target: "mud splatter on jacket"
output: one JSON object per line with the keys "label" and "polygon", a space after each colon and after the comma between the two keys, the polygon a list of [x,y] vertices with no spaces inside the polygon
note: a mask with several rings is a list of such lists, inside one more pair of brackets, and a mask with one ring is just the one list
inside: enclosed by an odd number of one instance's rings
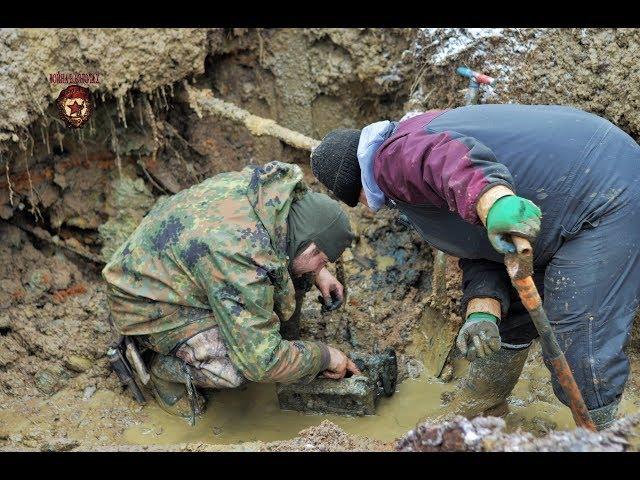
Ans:
{"label": "mud splatter on jacket", "polygon": [[220,174],[173,196],[153,208],[126,242],[118,249],[102,272],[108,284],[108,297],[115,326],[123,335],[149,335],[156,349],[166,354],[188,338],[215,325],[219,327],[232,362],[248,380],[258,382],[290,382],[312,377],[327,368],[329,355],[326,346],[320,342],[283,340],[279,334],[280,322],[290,319],[295,307],[295,291],[288,269],[286,250],[286,221],[293,199],[307,192],[299,166],[272,161],[263,167],[247,167],[241,171]]}

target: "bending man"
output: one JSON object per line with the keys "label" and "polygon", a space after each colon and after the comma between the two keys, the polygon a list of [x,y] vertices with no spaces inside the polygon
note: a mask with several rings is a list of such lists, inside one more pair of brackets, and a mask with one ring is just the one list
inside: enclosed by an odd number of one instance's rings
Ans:
{"label": "bending man", "polygon": [[[329,262],[335,262],[353,239],[348,219],[337,202],[322,194],[309,191],[304,183],[301,169],[294,165],[272,162],[262,167],[248,167],[241,171],[220,174],[158,203],[114,255],[103,271],[113,323],[120,334],[135,336],[137,343],[156,353],[150,361],[152,389],[160,405],[170,412],[185,416],[192,412],[186,397],[193,388],[236,388],[247,382],[290,382],[311,380],[320,372],[331,378],[341,378],[348,372],[359,373],[356,367],[341,351],[319,342],[282,339],[280,329],[298,310],[303,296],[295,291],[307,291],[315,282],[321,292],[342,291],[342,287],[324,267]],[[205,408],[202,396],[198,393],[198,414]]]}
{"label": "bending man", "polygon": [[[531,341],[538,335],[505,270],[503,254],[514,251],[511,234],[529,239],[534,249],[534,280],[544,300],[545,309],[594,421],[600,429],[612,423],[629,373],[629,363],[624,352],[640,297],[640,148],[631,137],[603,118],[566,106],[476,105],[447,110],[429,111],[400,122],[379,121],[360,130],[333,130],[312,153],[312,169],[317,178],[345,203],[354,207],[359,201],[375,212],[386,206],[397,209],[407,216],[428,243],[458,258],[463,274],[462,325],[457,344],[472,362],[468,376],[462,382],[452,410],[474,416],[505,403],[522,370]],[[564,404],[568,401],[554,377],[553,390]]]}

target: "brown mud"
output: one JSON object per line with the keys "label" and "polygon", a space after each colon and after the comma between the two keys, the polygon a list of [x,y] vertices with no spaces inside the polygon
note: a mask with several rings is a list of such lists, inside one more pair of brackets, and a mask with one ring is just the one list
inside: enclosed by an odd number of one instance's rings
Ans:
{"label": "brown mud", "polygon": [[[273,386],[252,386],[247,391],[214,393],[205,415],[192,430],[185,421],[170,417],[152,403],[140,408],[110,372],[104,353],[111,340],[105,296],[99,273],[102,263],[156,201],[219,172],[276,159],[300,164],[312,188],[323,190],[310,173],[307,154],[270,137],[258,136],[230,121],[211,116],[200,117],[190,108],[182,85],[185,80],[251,112],[317,139],[335,127],[357,128],[382,118],[398,119],[409,109],[441,108],[461,105],[464,82],[452,72],[462,62],[501,79],[483,94],[486,102],[566,103],[606,116],[638,139],[640,123],[635,102],[638,80],[629,63],[640,42],[636,31],[498,29],[483,36],[464,29],[275,29],[147,30],[144,35],[125,29],[121,30],[0,30],[0,91],[0,391],[0,449],[72,450],[390,450],[409,429],[445,408],[441,398],[464,373],[465,362],[449,355],[450,340],[459,327],[460,275],[455,258],[447,258],[445,297],[431,297],[433,252],[414,231],[402,224],[392,211],[374,217],[361,206],[348,211],[357,234],[356,243],[344,254],[342,277],[348,292],[345,307],[323,316],[312,291],[303,306],[302,337],[323,340],[342,349],[375,352],[392,346],[398,353],[400,384],[394,397],[382,400],[376,416],[357,419],[283,412],[277,408]],[[570,412],[555,397],[537,345],[509,401],[505,432],[527,431],[536,437],[573,428]],[[67,130],[57,119],[53,102],[62,86],[50,86],[47,75],[59,71],[102,72],[100,85],[91,87],[97,107],[91,123],[79,131]],[[621,409],[625,415],[638,411],[639,330],[636,324],[629,349],[632,371]],[[448,360],[442,374],[432,367]]]}

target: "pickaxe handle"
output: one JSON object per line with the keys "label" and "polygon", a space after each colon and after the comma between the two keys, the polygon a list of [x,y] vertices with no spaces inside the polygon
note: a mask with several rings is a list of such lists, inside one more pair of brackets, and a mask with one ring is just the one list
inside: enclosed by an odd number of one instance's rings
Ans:
{"label": "pickaxe handle", "polygon": [[516,248],[516,254],[505,254],[505,262],[510,278],[520,297],[523,304],[528,311],[539,334],[545,356],[551,364],[557,379],[569,400],[571,411],[576,425],[595,432],[596,428],[591,418],[564,354],[561,349],[543,307],[541,298],[532,277],[533,267],[533,250],[529,241],[520,237],[512,236],[512,240]]}

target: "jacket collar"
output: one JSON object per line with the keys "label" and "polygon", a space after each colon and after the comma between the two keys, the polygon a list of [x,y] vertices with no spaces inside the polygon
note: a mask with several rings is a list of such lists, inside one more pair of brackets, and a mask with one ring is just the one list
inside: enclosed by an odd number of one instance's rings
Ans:
{"label": "jacket collar", "polygon": [[357,155],[361,172],[361,183],[370,209],[375,212],[384,206],[386,199],[384,194],[376,183],[374,175],[374,164],[375,154],[384,141],[392,135],[398,123],[384,120],[374,123],[367,126],[362,129],[358,146]]}

